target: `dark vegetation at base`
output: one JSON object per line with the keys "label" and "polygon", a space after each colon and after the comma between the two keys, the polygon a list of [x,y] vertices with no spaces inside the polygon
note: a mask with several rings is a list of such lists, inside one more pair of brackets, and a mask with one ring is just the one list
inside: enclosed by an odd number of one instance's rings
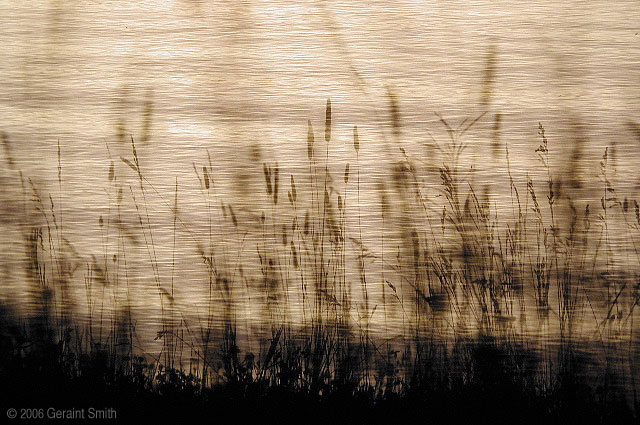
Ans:
{"label": "dark vegetation at base", "polygon": [[[146,362],[143,357],[116,358],[106,349],[95,348],[85,352],[75,352],[68,348],[69,339],[31,340],[29,334],[41,335],[42,329],[30,328],[28,332],[15,326],[7,326],[11,321],[5,314],[2,325],[12,334],[5,333],[0,341],[0,381],[3,408],[49,408],[64,409],[115,408],[119,423],[151,418],[158,421],[196,419],[215,422],[230,415],[236,420],[260,418],[262,422],[277,422],[286,418],[307,423],[383,423],[457,423],[462,420],[468,423],[620,424],[640,422],[619,388],[596,385],[581,374],[581,364],[587,359],[576,350],[547,387],[542,387],[529,363],[541,361],[532,352],[516,346],[503,344],[493,338],[482,338],[457,344],[451,357],[423,363],[410,376],[387,376],[395,386],[365,385],[355,379],[330,379],[315,387],[305,384],[304,373],[282,357],[292,347],[279,347],[273,355],[272,365],[278,377],[262,378],[258,366],[240,367],[216,384],[205,386],[200,378],[178,369],[169,369]],[[344,365],[355,377],[362,368],[362,364]]]}

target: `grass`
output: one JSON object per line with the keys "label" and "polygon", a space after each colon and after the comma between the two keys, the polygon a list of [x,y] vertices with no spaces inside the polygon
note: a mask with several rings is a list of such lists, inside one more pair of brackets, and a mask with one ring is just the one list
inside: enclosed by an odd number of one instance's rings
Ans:
{"label": "grass", "polygon": [[[72,223],[50,195],[43,195],[29,179],[20,175],[22,191],[24,263],[11,265],[29,294],[29,310],[20,311],[5,298],[1,310],[0,373],[7,407],[116,406],[120,419],[142,414],[159,418],[218,415],[222,408],[237,414],[305,415],[303,420],[408,421],[421,417],[437,423],[457,419],[496,423],[618,423],[638,421],[638,341],[634,328],[640,296],[638,281],[640,216],[637,200],[619,193],[612,182],[608,148],[601,154],[599,205],[570,195],[566,187],[578,187],[577,167],[558,174],[551,165],[553,146],[540,123],[538,155],[541,179],[517,183],[511,170],[508,147],[498,140],[499,114],[490,156],[507,160],[508,208],[500,208],[490,185],[478,183],[462,164],[466,134],[484,114],[455,128],[439,117],[450,140],[431,146],[440,159],[437,186],[427,179],[428,168],[403,148],[393,154],[393,166],[376,184],[380,229],[365,235],[361,194],[361,150],[368,149],[354,126],[352,161],[339,162],[339,174],[332,153],[332,106],[327,101],[322,142],[308,123],[306,175],[293,174],[257,153],[253,159],[264,177],[264,192],[252,194],[260,212],[257,218],[229,202],[217,185],[215,165],[208,153],[193,168],[206,220],[205,232],[198,231],[181,212],[181,183],[176,176],[173,193],[159,191],[147,177],[133,137],[130,155],[108,160],[106,189],[110,202],[99,223],[104,255],[82,255],[67,238]],[[187,258],[199,271],[198,302],[183,298],[178,260]],[[136,309],[142,276],[145,296],[160,307],[152,335],[138,324],[145,313]],[[155,197],[166,207],[172,238],[167,246],[156,243],[157,214],[148,198]],[[397,100],[390,93],[392,130],[396,140],[402,138]],[[65,192],[61,152],[58,146],[58,191]],[[160,261],[159,252],[171,252],[171,262]],[[6,152],[10,151],[9,137],[3,134]],[[152,107],[149,100],[146,121],[150,123]],[[150,124],[145,125],[145,141],[150,138]],[[84,301],[77,298],[78,288],[84,289]]]}

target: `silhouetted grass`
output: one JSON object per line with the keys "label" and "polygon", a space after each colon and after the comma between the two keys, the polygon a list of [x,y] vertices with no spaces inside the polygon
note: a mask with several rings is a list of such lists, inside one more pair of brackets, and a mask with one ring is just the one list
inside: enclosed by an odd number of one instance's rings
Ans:
{"label": "silhouetted grass", "polygon": [[[461,164],[465,135],[485,113],[454,128],[439,116],[450,140],[433,146],[440,159],[437,185],[425,178],[427,172],[404,147],[390,154],[392,168],[376,182],[380,228],[373,230],[380,246],[366,242],[361,204],[361,152],[367,149],[365,140],[353,127],[353,156],[340,161],[340,174],[332,175],[332,102],[326,102],[323,143],[317,141],[310,121],[308,126],[306,175],[295,175],[256,154],[253,165],[264,178],[264,192],[252,194],[261,214],[255,218],[224,198],[217,187],[215,166],[209,155],[193,167],[203,198],[207,232],[200,234],[182,217],[177,177],[173,194],[162,194],[147,178],[133,137],[130,156],[107,164],[108,215],[99,219],[105,255],[82,256],[66,238],[72,218],[63,217],[52,196],[43,196],[31,181],[21,177],[23,197],[24,286],[28,287],[30,310],[18,313],[7,299],[1,304],[0,373],[7,406],[28,408],[44,406],[107,406],[119,409],[119,418],[151,416],[163,419],[190,416],[218,417],[222,409],[237,415],[298,416],[304,422],[325,420],[439,422],[462,420],[493,423],[620,423],[638,420],[637,359],[640,348],[633,328],[639,296],[637,239],[640,234],[639,203],[617,193],[610,177],[607,148],[600,161],[600,206],[567,194],[562,187],[576,187],[576,163],[563,176],[551,167],[553,147],[540,123],[537,153],[544,181],[530,177],[520,186],[512,176],[508,147],[499,141],[500,115],[496,116],[490,157],[497,161],[501,151],[506,158],[510,209],[499,210],[490,185],[476,185]],[[161,313],[153,336],[137,331],[132,284],[135,256],[148,265],[146,296],[156,298]],[[190,311],[177,288],[176,251],[188,255],[203,268],[206,311]],[[173,239],[170,247],[156,246],[150,194],[157,195],[169,210]],[[627,274],[616,267],[615,234],[636,257],[626,257]],[[401,143],[398,101],[390,93],[392,131]],[[86,300],[81,309],[69,290],[81,276]],[[145,105],[144,143],[151,138],[152,100]],[[145,352],[144,339],[162,342],[158,353]],[[160,264],[159,249],[171,250],[171,265]],[[60,152],[58,148],[59,193],[65,192]],[[572,162],[580,161],[580,150],[574,151]],[[6,152],[10,138],[3,134]]]}

